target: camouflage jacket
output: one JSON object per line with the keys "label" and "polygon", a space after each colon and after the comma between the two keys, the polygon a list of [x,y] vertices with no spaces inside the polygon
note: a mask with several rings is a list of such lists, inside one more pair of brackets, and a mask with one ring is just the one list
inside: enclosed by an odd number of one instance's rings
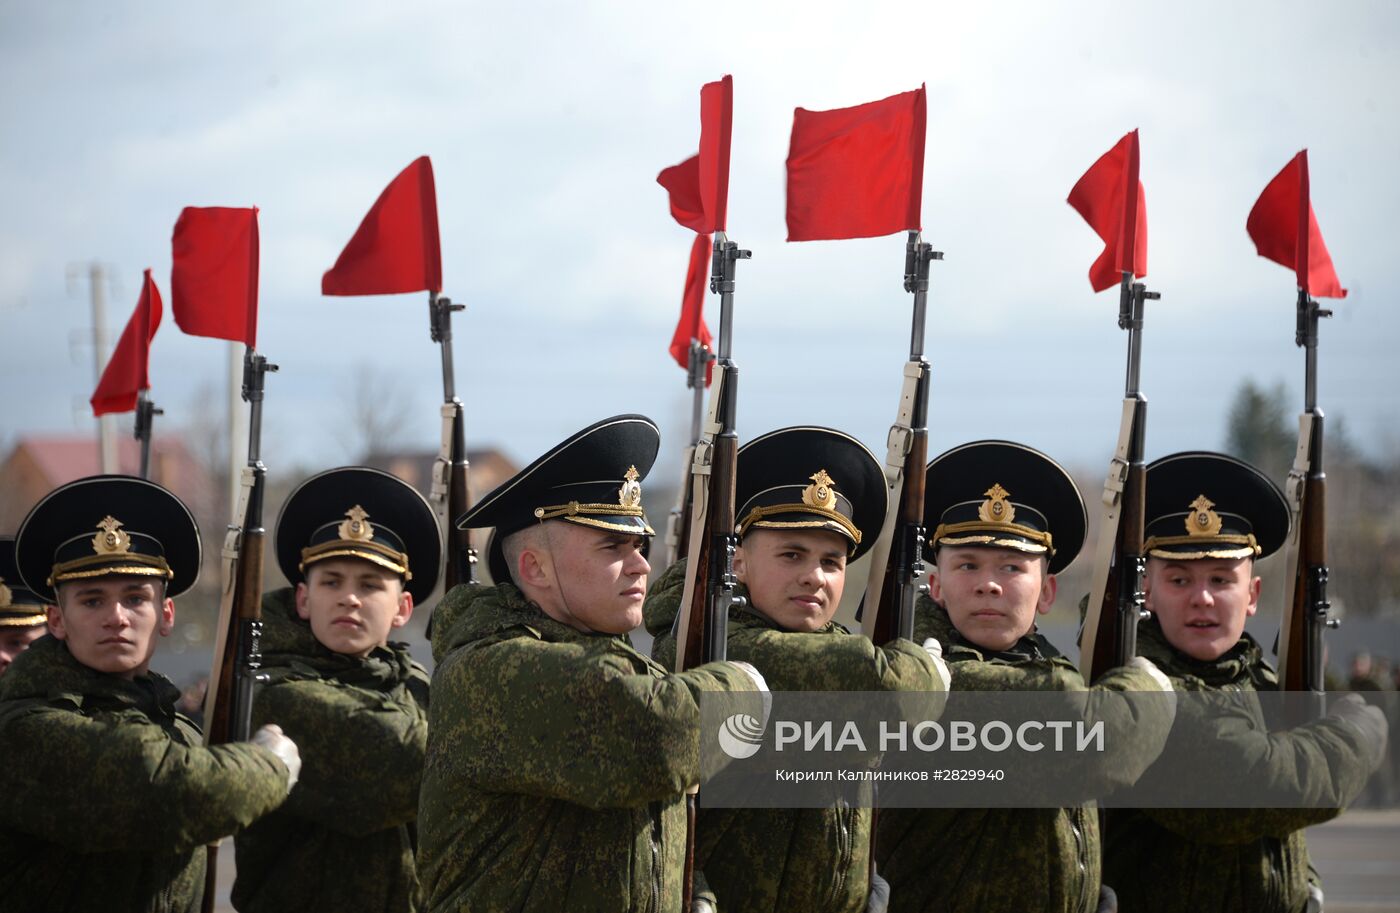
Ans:
{"label": "camouflage jacket", "polygon": [[[697,826],[696,864],[715,899],[719,913],[783,911],[854,913],[864,910],[869,892],[870,809],[841,805],[825,808],[761,809],[703,809],[703,792]],[[908,641],[898,640],[884,648],[877,648],[865,637],[852,635],[834,621],[813,633],[787,632],[751,607],[730,612],[727,657],[753,663],[773,691],[932,691],[941,689],[926,651]],[[646,626],[654,636],[653,659],[674,668],[676,641],[671,627],[680,607],[686,565],[684,558],[672,564],[653,587],[645,603]]]}
{"label": "camouflage jacket", "polygon": [[295,611],[292,588],[286,588],[264,595],[263,669],[271,681],[258,689],[253,712],[253,727],[276,722],[298,746],[304,767],[285,805],[236,837],[237,875],[231,898],[239,911],[380,911],[396,913],[420,908],[414,862],[414,829],[427,733],[427,674],[399,643],[376,649],[365,659],[337,654],[323,647]]}
{"label": "camouflage jacket", "polygon": [[[1096,909],[1101,881],[1101,850],[1096,806],[1086,795],[1084,804],[1067,808],[921,809],[882,809],[876,844],[878,870],[891,884],[890,912],[917,911],[997,913],[1015,911],[1087,913]],[[916,611],[915,638],[933,636],[943,642],[952,675],[950,709],[958,691],[1083,691],[1087,689],[1076,667],[1039,634],[1031,633],[1003,653],[988,652],[964,639],[953,626],[944,608],[921,596]],[[1131,784],[1156,759],[1172,725],[1168,704],[1144,702],[1133,716],[1125,705],[1109,705],[1122,713],[1102,716],[1109,744],[1127,747],[1118,751],[1075,756],[1085,783]],[[1146,671],[1121,668],[1108,671],[1092,688],[1108,691],[1157,691]]]}
{"label": "camouflage jacket", "polygon": [[5,778],[0,805],[0,911],[198,911],[203,890],[207,843],[228,836],[280,805],[286,797],[286,768],[270,751],[247,742],[204,748],[195,724],[174,710],[180,691],[158,673],[128,681],[93,671],[74,660],[63,642],[46,635],[19,657],[0,681],[0,750]]}
{"label": "camouflage jacket", "polygon": [[459,586],[437,607],[433,638],[435,659],[429,740],[420,805],[419,873],[431,911],[586,911],[680,913],[686,822],[683,793],[699,781],[699,695],[706,691],[753,691],[751,679],[731,664],[710,664],[673,676],[634,649],[625,636],[589,635],[550,619],[509,583],[490,587]]}
{"label": "camouflage jacket", "polygon": [[[1304,796],[1323,808],[1155,809],[1112,811],[1105,836],[1105,877],[1118,891],[1124,910],[1173,911],[1299,911],[1305,907],[1310,870],[1303,827],[1330,819],[1362,790],[1367,775],[1360,733],[1338,719],[1325,719],[1285,731],[1269,732],[1258,703],[1248,719],[1232,713],[1207,719],[1199,702],[1182,701],[1171,739],[1157,764],[1168,770],[1182,752],[1197,751],[1208,744],[1215,759],[1210,766],[1223,778],[1248,778],[1252,792],[1266,784],[1281,795]],[[1247,693],[1277,690],[1277,679],[1249,634],[1216,662],[1199,662],[1172,649],[1154,618],[1139,625],[1138,652],[1159,665],[1180,692],[1230,691]]]}

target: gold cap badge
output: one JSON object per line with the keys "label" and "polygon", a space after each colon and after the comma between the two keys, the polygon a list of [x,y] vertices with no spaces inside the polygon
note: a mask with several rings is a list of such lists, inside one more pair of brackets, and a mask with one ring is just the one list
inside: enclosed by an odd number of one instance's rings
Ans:
{"label": "gold cap badge", "polygon": [[7,608],[11,605],[13,597],[12,591],[4,583],[2,578],[0,578],[0,608]]}
{"label": "gold cap badge", "polygon": [[99,555],[126,554],[130,553],[130,539],[126,532],[121,530],[122,522],[108,515],[95,527],[102,531],[94,536],[91,542],[95,553]]}
{"label": "gold cap badge", "polygon": [[989,498],[979,506],[978,515],[982,521],[996,523],[1011,523],[1015,516],[1015,509],[1009,501],[1010,494],[998,483],[983,493]]}
{"label": "gold cap badge", "polygon": [[372,541],[374,533],[372,524],[367,522],[368,514],[359,504],[346,511],[347,520],[341,522],[337,530],[339,537],[344,540],[361,541],[367,542]]}
{"label": "gold cap badge", "polygon": [[630,466],[624,476],[625,481],[619,490],[619,505],[625,508],[635,508],[641,505],[641,489],[638,472],[634,466]]}
{"label": "gold cap badge", "polygon": [[1194,537],[1216,536],[1222,528],[1222,521],[1219,515],[1211,509],[1215,505],[1203,494],[1197,497],[1191,504],[1192,511],[1186,516],[1185,525],[1189,536]]}
{"label": "gold cap badge", "polygon": [[835,482],[824,469],[820,470],[808,478],[814,483],[804,488],[802,494],[803,503],[807,506],[829,511],[834,510],[838,501],[834,489]]}

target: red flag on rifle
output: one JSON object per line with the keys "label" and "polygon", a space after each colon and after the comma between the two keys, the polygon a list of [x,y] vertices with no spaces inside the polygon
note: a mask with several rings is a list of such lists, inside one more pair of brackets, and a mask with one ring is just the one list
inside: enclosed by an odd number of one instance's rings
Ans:
{"label": "red flag on rifle", "polygon": [[[712,237],[707,234],[698,234],[693,243],[684,290],[681,314],[669,348],[670,353],[682,368],[690,368],[688,355],[691,340],[695,339],[708,349],[713,339],[703,317],[703,305],[708,283]],[[713,365],[711,360],[706,367],[706,386],[710,384]]]}
{"label": "red flag on rifle", "polygon": [[1142,278],[1147,272],[1147,228],[1144,190],[1139,178],[1139,132],[1135,129],[1127,134],[1111,149],[1098,159],[1073,187],[1067,201],[1089,224],[1104,242],[1104,250],[1090,268],[1089,276],[1093,289],[1097,292],[1119,284],[1125,271]]}
{"label": "red flag on rifle", "polygon": [[1340,285],[1310,202],[1310,185],[1307,151],[1303,150],[1266,186],[1247,218],[1247,231],[1261,256],[1295,270],[1298,287],[1311,296],[1342,298],[1348,293]]}
{"label": "red flag on rifle", "polygon": [[671,214],[679,224],[700,233],[707,233],[704,205],[700,193],[699,154],[680,163],[664,169],[658,174],[657,181],[668,193]]}
{"label": "red flag on rifle", "polygon": [[94,416],[130,411],[136,408],[139,391],[150,387],[148,372],[149,346],[162,319],[162,302],[150,269],[145,269],[143,287],[134,312],[128,322],[90,400]]}
{"label": "red flag on rifle", "polygon": [[726,75],[719,81],[705,84],[701,90],[701,133],[698,157],[698,175],[700,195],[705,216],[704,227],[695,230],[704,232],[725,231],[727,222],[727,199],[729,180],[733,101],[733,76]]}
{"label": "red flag on rifle", "polygon": [[171,277],[172,311],[177,324],[185,334],[241,341],[251,348],[256,348],[259,256],[257,208],[186,207],[175,224],[172,240],[172,268]]}
{"label": "red flag on rifle", "polygon": [[369,211],[333,266],[322,276],[323,295],[351,296],[425,291],[440,292],[442,287],[439,233],[434,178],[430,159],[424,155],[406,167],[384,190]]}
{"label": "red flag on rifle", "polygon": [[872,237],[921,228],[921,205],[926,126],[926,94],[923,86],[916,90],[854,107],[823,111],[795,110],[787,167],[787,221],[789,241],[799,241]]}

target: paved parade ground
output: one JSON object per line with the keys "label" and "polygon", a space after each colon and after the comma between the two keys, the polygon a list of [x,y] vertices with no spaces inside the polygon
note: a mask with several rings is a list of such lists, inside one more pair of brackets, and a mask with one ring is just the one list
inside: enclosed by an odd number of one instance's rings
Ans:
{"label": "paved parade ground", "polygon": [[[1312,860],[1323,876],[1326,896],[1325,913],[1400,913],[1400,808],[1380,811],[1368,810],[1351,811],[1334,821],[1309,829],[1308,840]],[[221,913],[232,913],[229,897],[234,871],[233,843],[229,840],[220,851],[220,882],[217,909]]]}

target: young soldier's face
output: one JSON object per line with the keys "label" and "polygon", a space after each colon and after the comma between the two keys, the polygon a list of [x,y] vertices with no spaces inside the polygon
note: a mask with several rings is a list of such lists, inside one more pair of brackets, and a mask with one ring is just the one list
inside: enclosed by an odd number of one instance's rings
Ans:
{"label": "young soldier's face", "polygon": [[30,644],[45,633],[45,625],[34,625],[19,627],[0,627],[0,675],[3,675],[16,656],[28,648]]}
{"label": "young soldier's face", "polygon": [[1252,559],[1207,559],[1176,561],[1152,557],[1148,561],[1145,590],[1147,608],[1156,614],[1166,639],[1174,648],[1195,659],[1212,662],[1235,646],[1243,632],[1246,619],[1256,613],[1262,579],[1253,575]]}
{"label": "young soldier's face", "polygon": [[96,671],[129,679],[147,673],[158,637],[168,636],[173,629],[174,603],[164,596],[164,585],[145,577],[111,575],[59,585],[58,604],[48,609],[48,626],[54,637],[65,642],[72,656],[79,662]]}
{"label": "young soldier's face", "polygon": [[527,593],[548,616],[581,631],[616,635],[626,633],[640,626],[650,566],[642,552],[645,541],[641,536],[607,531],[568,522],[552,521],[543,524],[535,541],[522,552],[519,570]]}
{"label": "young soldier's face", "polygon": [[848,543],[840,534],[824,530],[777,530],[760,528],[749,531],[735,555],[734,568],[737,577],[748,589],[751,602],[755,609],[787,631],[810,632],[820,629],[830,621],[838,608],[844,588]]}
{"label": "young soldier's face", "polygon": [[404,590],[399,576],[368,561],[352,559],[329,559],[313,564],[308,570],[306,582],[298,584],[296,591],[296,606],[299,617],[309,622],[314,635],[321,644],[336,653],[364,657],[376,647],[385,645],[392,630],[403,626],[411,616],[413,605],[412,596]]}
{"label": "young soldier's face", "polygon": [[1047,572],[1045,556],[1028,554],[1013,549],[945,546],[939,550],[930,583],[930,596],[946,608],[953,624],[962,635],[981,648],[996,651],[1007,650],[1032,630],[1036,615],[1048,612],[1055,598],[1057,580]]}

